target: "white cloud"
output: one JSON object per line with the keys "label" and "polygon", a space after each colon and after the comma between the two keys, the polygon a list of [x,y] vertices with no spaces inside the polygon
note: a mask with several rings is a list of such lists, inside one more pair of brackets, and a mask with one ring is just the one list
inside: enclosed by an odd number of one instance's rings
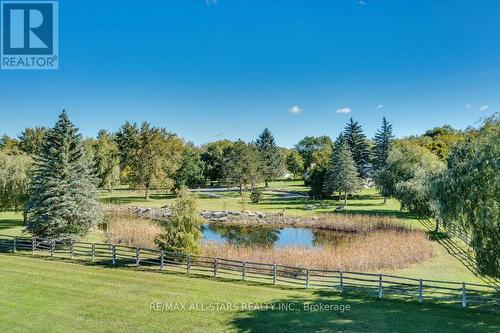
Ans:
{"label": "white cloud", "polygon": [[482,105],[481,107],[480,105],[479,111],[485,111],[489,109],[489,106],[487,105]]}
{"label": "white cloud", "polygon": [[361,0],[359,0],[358,3],[360,6],[365,6],[366,5],[365,1]]}
{"label": "white cloud", "polygon": [[302,109],[297,105],[292,106],[289,110],[289,112],[293,114],[297,114],[302,112]]}
{"label": "white cloud", "polygon": [[340,108],[335,111],[338,113],[350,113],[353,111],[348,107],[342,107],[344,108]]}
{"label": "white cloud", "polygon": [[472,107],[472,105],[470,104],[465,104],[465,108],[467,109],[471,109]]}
{"label": "white cloud", "polygon": [[209,5],[214,5],[214,6],[218,4],[219,1],[217,0],[206,0],[206,4]]}
{"label": "white cloud", "polygon": [[378,110],[383,108],[385,106],[382,104],[378,104],[380,105],[377,105],[375,109]]}

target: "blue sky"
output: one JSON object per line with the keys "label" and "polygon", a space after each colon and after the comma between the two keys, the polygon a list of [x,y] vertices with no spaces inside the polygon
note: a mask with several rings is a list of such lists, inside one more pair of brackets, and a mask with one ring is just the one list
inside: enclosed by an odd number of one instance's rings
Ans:
{"label": "blue sky", "polygon": [[337,135],[350,116],[361,122],[368,136],[372,136],[385,115],[393,124],[397,136],[423,133],[428,128],[444,124],[463,128],[500,109],[500,1],[423,1],[350,1],[263,1],[224,0],[142,1],[79,1],[61,0],[59,6],[59,71],[0,71],[0,134],[16,135],[26,126],[52,126],[63,107],[85,135],[95,135],[101,127],[114,131],[126,120],[141,122],[145,120],[168,129],[197,144],[224,138],[253,140],[264,127],[269,127],[280,145],[291,146],[306,135]]}

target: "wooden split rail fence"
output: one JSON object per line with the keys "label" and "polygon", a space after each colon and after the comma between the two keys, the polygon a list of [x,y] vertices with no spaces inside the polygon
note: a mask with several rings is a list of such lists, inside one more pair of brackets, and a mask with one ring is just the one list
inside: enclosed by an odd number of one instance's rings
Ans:
{"label": "wooden split rail fence", "polygon": [[394,296],[412,299],[421,303],[430,301],[460,304],[463,307],[485,307],[497,311],[500,307],[500,288],[496,286],[468,283],[422,279],[390,275],[332,270],[320,270],[266,263],[246,262],[215,257],[207,257],[120,245],[74,241],[59,241],[46,239],[0,235],[0,252],[22,252],[34,255],[47,255],[51,257],[91,261],[95,263],[107,265],[140,267],[160,271],[166,270],[178,272],[198,274],[257,282],[309,288],[333,289],[342,292],[353,291],[367,293],[379,298]]}

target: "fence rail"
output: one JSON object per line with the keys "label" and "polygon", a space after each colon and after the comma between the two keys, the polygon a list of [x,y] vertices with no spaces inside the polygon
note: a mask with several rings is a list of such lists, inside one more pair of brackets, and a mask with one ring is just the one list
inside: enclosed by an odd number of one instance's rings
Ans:
{"label": "fence rail", "polygon": [[265,263],[247,262],[216,257],[208,257],[120,245],[71,241],[61,241],[38,238],[0,235],[0,252],[21,252],[36,255],[48,255],[52,257],[91,261],[98,264],[138,267],[161,271],[165,270],[184,273],[206,275],[226,278],[307,288],[333,289],[342,292],[356,291],[367,293],[379,298],[390,296],[405,297],[422,303],[427,301],[459,304],[463,307],[480,306],[495,310],[500,309],[500,289],[496,286],[459,282],[420,279],[390,275],[332,270],[321,270]]}

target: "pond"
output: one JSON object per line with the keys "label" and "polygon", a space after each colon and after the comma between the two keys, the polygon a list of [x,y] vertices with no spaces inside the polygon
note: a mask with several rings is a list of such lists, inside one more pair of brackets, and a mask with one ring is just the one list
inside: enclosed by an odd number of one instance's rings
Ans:
{"label": "pond", "polygon": [[271,246],[278,247],[297,246],[311,248],[321,246],[326,244],[331,245],[337,245],[348,240],[353,235],[343,232],[293,227],[250,226],[211,224],[205,224],[202,226],[203,240],[211,242],[247,246]]}

